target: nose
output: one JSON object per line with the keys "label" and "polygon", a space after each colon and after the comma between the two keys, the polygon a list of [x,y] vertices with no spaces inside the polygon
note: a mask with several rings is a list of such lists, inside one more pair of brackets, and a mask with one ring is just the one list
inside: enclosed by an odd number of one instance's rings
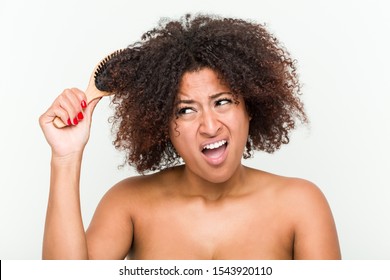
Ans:
{"label": "nose", "polygon": [[202,114],[200,122],[200,133],[205,136],[210,137],[212,137],[217,136],[222,128],[222,124],[219,120],[214,111],[208,110],[207,111],[203,111]]}

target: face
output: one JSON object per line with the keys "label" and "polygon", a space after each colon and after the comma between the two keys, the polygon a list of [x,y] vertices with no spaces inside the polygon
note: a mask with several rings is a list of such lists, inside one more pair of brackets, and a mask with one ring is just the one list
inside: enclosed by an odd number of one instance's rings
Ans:
{"label": "face", "polygon": [[182,79],[176,99],[174,116],[170,124],[170,139],[177,152],[183,159],[189,172],[210,182],[217,183],[225,182],[235,174],[241,165],[241,160],[248,136],[249,124],[250,119],[246,110],[243,98],[240,95],[236,101],[229,88],[221,83],[215,72],[207,68],[198,71],[185,73]]}

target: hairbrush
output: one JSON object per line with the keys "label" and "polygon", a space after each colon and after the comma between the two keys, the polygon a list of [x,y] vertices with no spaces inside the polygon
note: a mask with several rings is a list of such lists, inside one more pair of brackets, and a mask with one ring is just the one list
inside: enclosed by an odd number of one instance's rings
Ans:
{"label": "hairbrush", "polygon": [[[104,75],[108,63],[115,57],[123,51],[121,50],[117,50],[104,58],[95,68],[90,78],[88,86],[85,92],[86,98],[86,103],[89,104],[92,100],[113,94],[113,92],[109,92],[106,87],[105,89],[104,83],[100,82],[101,79]],[[59,117],[55,117],[53,121],[54,126],[58,128],[62,128],[67,126]]]}

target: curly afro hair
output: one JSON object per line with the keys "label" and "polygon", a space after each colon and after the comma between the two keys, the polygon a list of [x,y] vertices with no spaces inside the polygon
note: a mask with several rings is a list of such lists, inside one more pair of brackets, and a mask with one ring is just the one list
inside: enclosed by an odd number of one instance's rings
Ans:
{"label": "curly afro hair", "polygon": [[243,97],[251,119],[248,140],[243,158],[249,158],[254,150],[260,150],[271,153],[280,148],[282,144],[289,143],[289,132],[295,128],[297,120],[308,122],[302,103],[299,98],[300,88],[295,62],[290,55],[275,37],[267,31],[264,25],[242,20],[208,15],[193,15],[188,14],[177,20],[162,19],[156,28],[145,33],[141,39],[120,52],[107,62],[103,73],[96,82],[97,86],[113,93],[112,104],[116,113],[109,119],[113,124],[113,132],[116,136],[114,143],[115,147],[126,152],[126,162],[135,167],[139,173],[164,169],[179,163],[180,158],[171,143],[168,131],[169,124],[174,116],[174,103],[182,76],[185,72],[194,71],[207,67],[215,71],[232,92]]}

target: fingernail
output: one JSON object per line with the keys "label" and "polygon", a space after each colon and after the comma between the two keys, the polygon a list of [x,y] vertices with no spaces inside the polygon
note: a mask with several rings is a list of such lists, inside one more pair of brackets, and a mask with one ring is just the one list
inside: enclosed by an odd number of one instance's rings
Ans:
{"label": "fingernail", "polygon": [[67,123],[68,125],[72,125],[70,118],[68,118]]}
{"label": "fingernail", "polygon": [[78,121],[79,120],[82,120],[84,117],[82,112],[79,112],[77,116]]}
{"label": "fingernail", "polygon": [[82,108],[86,108],[87,106],[87,104],[85,100],[82,100],[81,102],[81,106]]}
{"label": "fingernail", "polygon": [[78,121],[76,116],[73,120],[73,124],[76,125],[78,124]]}

